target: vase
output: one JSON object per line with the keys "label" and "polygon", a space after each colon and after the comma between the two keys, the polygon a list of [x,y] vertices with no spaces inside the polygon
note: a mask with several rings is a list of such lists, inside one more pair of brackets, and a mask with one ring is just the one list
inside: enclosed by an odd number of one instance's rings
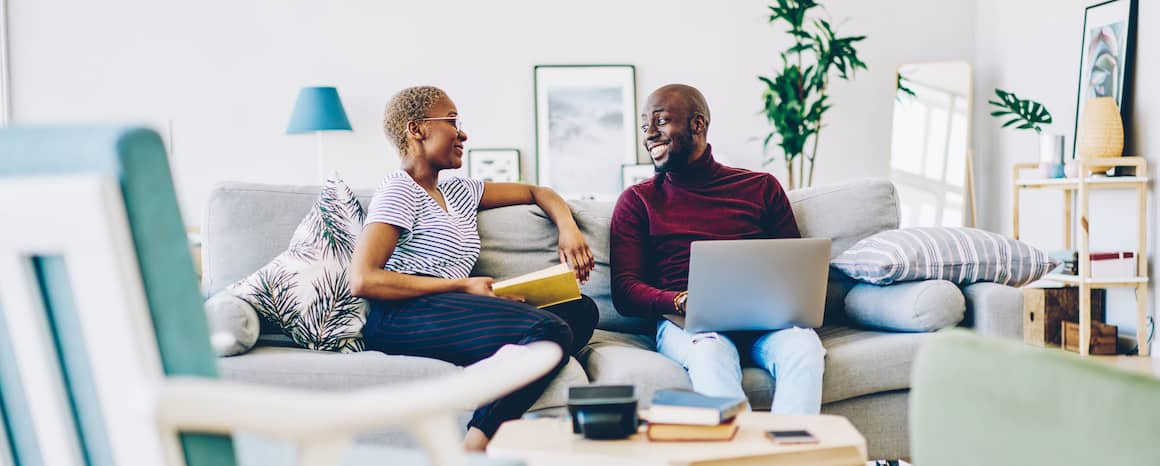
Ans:
{"label": "vase", "polygon": [[[1116,158],[1122,156],[1124,144],[1124,131],[1121,116],[1115,99],[1111,97],[1100,97],[1086,101],[1079,121],[1077,131],[1077,149],[1078,157],[1084,159]],[[1106,172],[1115,165],[1089,165],[1088,169],[1094,172]]]}
{"label": "vase", "polygon": [[1040,167],[1042,174],[1045,178],[1060,178],[1064,177],[1064,135],[1053,133],[1040,133]]}

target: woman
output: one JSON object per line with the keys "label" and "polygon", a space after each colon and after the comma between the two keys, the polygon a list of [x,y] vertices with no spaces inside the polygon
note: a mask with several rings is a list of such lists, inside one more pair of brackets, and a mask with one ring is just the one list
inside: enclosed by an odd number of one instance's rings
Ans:
{"label": "woman", "polygon": [[550,373],[519,390],[476,410],[464,441],[465,449],[482,451],[502,422],[522,416],[568,361],[568,355],[585,346],[592,334],[598,317],[596,305],[589,297],[540,310],[513,300],[496,297],[491,288],[493,277],[468,277],[481,251],[476,219],[477,210],[534,203],[544,210],[557,226],[560,258],[574,269],[579,280],[586,281],[595,261],[565,202],[549,188],[510,183],[494,183],[458,178],[438,182],[439,170],[461,167],[466,133],[462,131],[455,103],[439,88],[424,86],[405,89],[388,101],[384,124],[385,131],[397,147],[402,158],[401,169],[387,176],[375,193],[351,263],[351,292],[370,301],[372,307],[363,333],[367,349],[440,359],[459,365],[467,365],[488,357],[505,344],[525,344],[537,341],[554,341],[564,349],[564,356]]}

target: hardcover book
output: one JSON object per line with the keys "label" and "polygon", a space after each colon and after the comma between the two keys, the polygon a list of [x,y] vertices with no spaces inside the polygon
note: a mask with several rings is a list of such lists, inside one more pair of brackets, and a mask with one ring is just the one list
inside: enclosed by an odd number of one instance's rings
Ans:
{"label": "hardcover book", "polygon": [[736,423],[730,422],[714,425],[660,424],[649,422],[647,429],[647,436],[650,441],[723,441],[732,440],[739,428]]}
{"label": "hardcover book", "polygon": [[564,263],[502,281],[493,284],[493,292],[498,296],[523,298],[527,304],[540,308],[548,307],[553,305],[580,299],[581,297],[579,285],[574,272],[568,265]]}
{"label": "hardcover book", "polygon": [[677,390],[657,390],[654,394],[648,420],[652,423],[667,424],[718,425],[733,418],[748,406],[748,400],[739,398],[712,397],[699,394],[691,391]]}

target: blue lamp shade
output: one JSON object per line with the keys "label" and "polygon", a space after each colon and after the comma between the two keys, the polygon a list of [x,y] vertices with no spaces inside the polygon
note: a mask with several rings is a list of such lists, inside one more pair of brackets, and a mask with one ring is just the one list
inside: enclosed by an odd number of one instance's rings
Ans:
{"label": "blue lamp shade", "polygon": [[286,132],[291,134],[317,131],[338,130],[352,130],[351,126],[335,87],[303,87],[299,93],[289,125]]}

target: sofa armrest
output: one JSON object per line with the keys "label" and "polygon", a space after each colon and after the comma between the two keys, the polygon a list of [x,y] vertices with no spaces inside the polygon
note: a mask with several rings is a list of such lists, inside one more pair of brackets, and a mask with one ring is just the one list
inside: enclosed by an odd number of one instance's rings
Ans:
{"label": "sofa armrest", "polygon": [[966,316],[963,325],[973,327],[975,331],[983,335],[1001,337],[1021,340],[1023,336],[1023,292],[1019,289],[1000,284],[985,282],[981,282],[966,286],[962,289],[966,302]]}

